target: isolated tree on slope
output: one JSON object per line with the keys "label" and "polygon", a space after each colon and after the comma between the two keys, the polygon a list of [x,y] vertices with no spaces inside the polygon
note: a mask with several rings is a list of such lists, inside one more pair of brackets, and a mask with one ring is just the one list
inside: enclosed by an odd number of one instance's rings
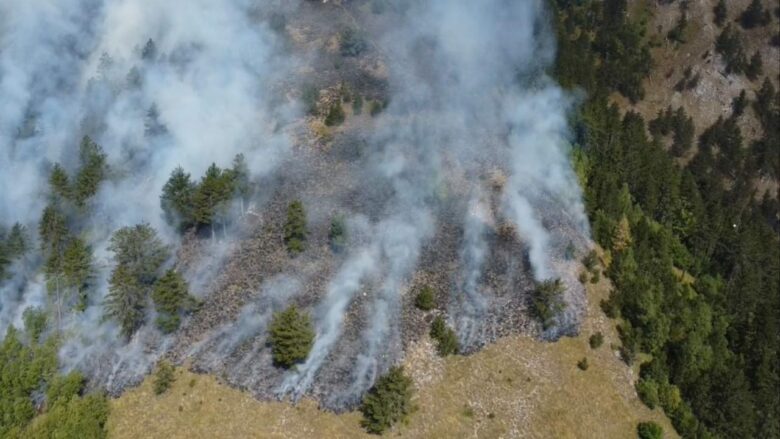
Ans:
{"label": "isolated tree on slope", "polygon": [[411,379],[405,375],[402,367],[393,367],[383,376],[378,379],[376,383],[365,396],[360,409],[364,417],[360,424],[370,433],[381,434],[397,422],[403,420],[412,410],[411,398],[413,391],[413,384]]}
{"label": "isolated tree on slope", "polygon": [[305,246],[305,242],[307,238],[306,221],[306,214],[302,202],[298,200],[296,200],[289,204],[287,212],[287,220],[284,227],[284,240],[290,252],[294,254],[302,252]]}
{"label": "isolated tree on slope", "polygon": [[302,313],[294,305],[281,312],[275,313],[269,331],[272,348],[274,363],[282,367],[287,368],[304,361],[308,355],[313,345],[314,333],[308,314]]}

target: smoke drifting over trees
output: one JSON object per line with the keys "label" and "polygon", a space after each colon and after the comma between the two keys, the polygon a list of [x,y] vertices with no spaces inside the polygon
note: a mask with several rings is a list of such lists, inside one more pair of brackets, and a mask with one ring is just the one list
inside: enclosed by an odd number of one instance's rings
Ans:
{"label": "smoke drifting over trees", "polygon": [[[28,306],[52,309],[51,278],[38,273],[60,251],[68,264],[67,287],[84,293],[83,307],[64,309],[57,330],[65,335],[59,356],[64,369],[81,369],[93,384],[115,392],[144,375],[163,355],[179,361],[192,356],[204,371],[228,370],[232,383],[249,386],[259,396],[299,397],[311,393],[333,408],[351,405],[402,357],[406,336],[403,317],[417,290],[412,287],[446,224],[454,228],[452,271],[442,291],[439,326],[446,328],[446,353],[472,351],[496,336],[491,314],[503,303],[519,304],[518,315],[535,283],[561,278],[561,305],[536,328],[546,338],[576,331],[584,300],[567,247],[584,254],[589,231],[576,178],[569,164],[568,113],[574,101],[546,75],[556,51],[543,1],[518,2],[506,0],[401,2],[380,15],[363,11],[359,29],[343,28],[327,5],[269,0],[191,1],[186,6],[143,0],[37,0],[0,8],[0,223],[37,230],[42,247],[0,265],[8,274],[0,294],[0,331],[19,323]],[[290,370],[274,370],[267,342],[274,313],[299,306],[315,338],[284,363]],[[340,109],[336,123],[322,123],[336,140],[330,150],[307,134],[324,94],[304,90],[309,82],[327,87],[351,81],[355,69],[353,110],[370,98],[371,115]],[[230,268],[244,260],[242,241],[257,238],[268,259],[249,261],[261,281],[240,287]],[[307,33],[329,32],[341,37],[339,49],[324,55],[306,44]],[[353,134],[363,142],[354,157],[340,158],[337,143]],[[506,260],[496,282],[488,279],[501,245]],[[316,74],[310,70],[332,58],[349,64]],[[365,73],[370,62],[383,65],[375,76]],[[220,367],[221,357],[238,359]]]}

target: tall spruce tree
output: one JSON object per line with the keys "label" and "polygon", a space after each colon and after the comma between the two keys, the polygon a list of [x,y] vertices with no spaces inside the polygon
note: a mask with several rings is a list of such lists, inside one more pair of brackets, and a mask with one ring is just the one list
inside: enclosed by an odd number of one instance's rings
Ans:
{"label": "tall spruce tree", "polygon": [[130,337],[143,323],[145,309],[152,289],[160,274],[161,266],[169,256],[169,250],[157,236],[156,231],[147,224],[141,224],[131,227],[125,227],[115,232],[108,249],[114,252],[114,261],[116,265],[112,273],[109,284],[109,291],[104,304],[105,315],[119,322],[122,333],[125,337]]}
{"label": "tall spruce tree", "polygon": [[77,299],[76,309],[82,310],[86,307],[87,297],[86,293],[89,286],[89,282],[93,271],[92,256],[90,247],[86,245],[82,239],[76,237],[71,240],[64,250],[62,261],[62,274],[64,287],[69,290]]}
{"label": "tall spruce tree", "polygon": [[160,198],[162,208],[167,222],[181,231],[193,225],[195,221],[193,207],[193,199],[196,189],[196,185],[190,180],[190,174],[185,172],[180,166],[173,170],[170,177],[164,186],[162,194]]}
{"label": "tall spruce tree", "polygon": [[85,135],[80,145],[79,153],[81,166],[74,179],[72,191],[73,191],[73,201],[78,206],[84,206],[87,200],[97,193],[100,184],[105,177],[107,171],[106,156],[101,146],[96,143],[89,137]]}
{"label": "tall spruce tree", "polygon": [[212,238],[215,238],[215,224],[221,220],[224,224],[228,203],[233,193],[232,182],[231,176],[229,172],[225,172],[214,164],[212,164],[203,177],[193,197],[193,215],[197,224],[201,226],[210,226],[212,234]]}

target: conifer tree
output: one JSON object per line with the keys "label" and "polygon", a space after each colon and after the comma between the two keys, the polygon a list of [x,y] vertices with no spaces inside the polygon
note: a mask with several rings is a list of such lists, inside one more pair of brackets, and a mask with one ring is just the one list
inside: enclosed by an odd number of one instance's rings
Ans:
{"label": "conifer tree", "polygon": [[440,356],[444,356],[457,354],[459,351],[459,344],[454,330],[447,326],[443,317],[437,316],[433,321],[431,326],[430,335],[436,342],[437,346],[437,350]]}
{"label": "conifer tree", "polygon": [[135,279],[142,285],[151,286],[158,277],[160,267],[169,256],[169,250],[158,237],[156,232],[149,224],[139,224],[134,226],[121,228],[113,234],[108,249],[114,252],[114,260],[117,266],[124,266]]}
{"label": "conifer tree", "polygon": [[232,188],[239,200],[240,204],[241,215],[245,212],[245,203],[251,194],[251,186],[249,178],[249,170],[244,154],[237,154],[234,158],[231,172],[232,184]]}
{"label": "conifer tree", "polygon": [[329,234],[329,240],[331,248],[335,252],[339,252],[343,250],[346,245],[346,228],[343,216],[336,216],[332,219]]}
{"label": "conifer tree", "polygon": [[272,348],[274,363],[286,369],[304,361],[308,355],[313,345],[314,333],[308,314],[299,312],[294,305],[281,312],[275,313],[269,331],[269,338]]}
{"label": "conifer tree", "polygon": [[78,296],[78,301],[77,308],[83,310],[86,306],[86,293],[89,281],[92,274],[92,258],[91,249],[86,245],[82,239],[76,237],[69,242],[64,251],[62,261],[62,268],[63,286],[73,292]]}
{"label": "conifer tree", "polygon": [[161,206],[167,222],[178,229],[183,230],[193,225],[195,220],[193,209],[193,197],[197,186],[190,179],[190,174],[185,172],[182,167],[179,166],[172,171],[171,175],[163,188],[162,194],[160,198]]}
{"label": "conifer tree", "polygon": [[746,77],[752,81],[756,80],[759,76],[763,74],[763,61],[760,52],[756,51],[750,60],[745,70]]}
{"label": "conifer tree", "polygon": [[534,315],[541,321],[544,328],[547,329],[552,323],[554,317],[563,310],[564,305],[561,297],[564,289],[564,286],[560,279],[550,279],[538,283],[536,288],[531,297],[531,309]]}
{"label": "conifer tree", "polygon": [[144,312],[151,290],[159,275],[160,268],[169,255],[169,250],[158,237],[154,229],[147,224],[141,224],[131,227],[125,227],[115,232],[108,249],[114,252],[114,261],[116,265],[112,273],[109,284],[109,290],[104,306],[106,316],[119,322],[122,333],[125,337],[130,337],[139,326],[143,325]]}
{"label": "conifer tree", "polygon": [[761,0],[753,0],[740,17],[740,22],[743,28],[750,29],[759,26],[767,25],[770,20],[769,12],[763,8]]}
{"label": "conifer tree", "polygon": [[11,258],[15,258],[23,255],[27,252],[29,245],[29,239],[26,226],[25,226],[18,222],[16,222],[12,227],[6,239],[5,248]]}
{"label": "conifer tree", "polygon": [[156,282],[152,294],[152,298],[159,315],[156,321],[158,328],[165,333],[170,333],[178,329],[180,322],[182,313],[192,311],[197,305],[197,300],[189,294],[187,284],[180,274],[171,268]]}
{"label": "conifer tree", "polygon": [[715,15],[714,21],[717,26],[722,27],[728,17],[727,5],[725,0],[719,0],[714,9],[714,17]]}
{"label": "conifer tree", "polygon": [[49,180],[49,185],[51,193],[60,197],[64,200],[70,199],[71,195],[71,188],[68,174],[59,163],[55,163],[50,173]]}
{"label": "conifer tree", "polygon": [[106,160],[106,156],[102,148],[89,137],[85,136],[80,145],[79,153],[81,166],[74,180],[72,189],[73,195],[73,200],[77,206],[84,206],[87,200],[97,193],[98,188],[105,176],[107,169]]}
{"label": "conifer tree", "polygon": [[404,374],[404,369],[400,366],[391,368],[386,374],[379,378],[375,384],[365,396],[360,409],[363,415],[362,425],[369,433],[380,434],[384,432],[396,423],[407,417],[412,412],[412,403],[413,383],[411,379]]}
{"label": "conifer tree", "polygon": [[289,204],[287,212],[287,218],[284,229],[284,240],[290,252],[294,254],[301,253],[304,249],[307,236],[306,214],[302,202],[298,199]]}
{"label": "conifer tree", "polygon": [[123,265],[119,265],[113,271],[110,280],[109,292],[106,297],[104,305],[104,309],[106,317],[116,320],[119,324],[122,335],[128,338],[142,325],[143,321],[146,298],[144,292],[144,288],[138,281],[129,268]]}
{"label": "conifer tree", "polygon": [[215,232],[214,225],[226,212],[227,204],[230,199],[233,192],[231,181],[231,176],[229,172],[225,172],[214,164],[212,164],[207,171],[194,194],[193,201],[193,206],[194,210],[193,215],[197,224],[203,226],[211,226],[212,238],[215,238]]}

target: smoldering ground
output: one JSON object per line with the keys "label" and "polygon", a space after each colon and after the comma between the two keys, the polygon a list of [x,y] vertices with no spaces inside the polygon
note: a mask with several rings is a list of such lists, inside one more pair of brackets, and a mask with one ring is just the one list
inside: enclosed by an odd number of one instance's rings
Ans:
{"label": "smoldering ground", "polygon": [[[220,376],[262,398],[314,395],[327,407],[339,409],[353,405],[380,374],[403,357],[404,346],[426,332],[431,313],[443,313],[457,332],[463,351],[470,352],[502,335],[537,330],[524,306],[535,281],[559,276],[567,284],[567,309],[543,336],[553,338],[576,330],[585,299],[575,276],[575,262],[564,258],[564,249],[572,244],[581,254],[588,245],[588,229],[576,180],[569,164],[567,114],[574,102],[545,73],[554,58],[554,43],[543,1],[514,2],[509,0],[397,2],[378,13],[360,1],[333,4],[261,1],[197,2],[186,7],[136,0],[71,2],[34,1],[1,27],[3,50],[0,54],[0,86],[9,110],[0,117],[3,185],[19,180],[25,186],[0,197],[0,220],[7,222],[22,220],[33,229],[46,198],[46,174],[52,161],[67,165],[81,134],[91,134],[105,149],[113,172],[92,203],[93,213],[83,226],[100,267],[87,311],[67,318],[68,338],[61,355],[66,367],[83,369],[95,382],[116,391],[139,378],[162,356]],[[102,318],[101,303],[112,261],[105,245],[113,229],[149,221],[176,250],[169,264],[182,270],[205,304],[175,335],[164,337],[148,324],[129,342],[120,339],[116,325]],[[250,216],[234,208],[235,227],[214,243],[191,235],[184,240],[162,220],[158,195],[172,169],[178,165],[199,176],[212,161],[225,167],[236,153],[246,154],[256,187]],[[309,358],[287,373],[272,366],[265,333],[272,313],[293,302],[311,313],[317,335]],[[307,126],[323,115],[306,116],[300,102],[301,88],[313,84],[319,89],[350,89],[352,95],[386,103],[380,114],[352,114],[324,138],[310,135]],[[310,232],[305,253],[291,259],[280,238],[286,204],[297,197],[306,205]],[[349,240],[344,250],[335,254],[327,243],[328,226],[335,215],[345,216]],[[423,285],[434,286],[438,310],[426,314],[412,307],[414,293]],[[364,41],[358,54],[346,56],[333,46],[348,27]],[[56,40],[24,20],[43,12]],[[18,41],[50,56],[26,60]],[[0,315],[18,315],[25,300],[15,300]]]}

